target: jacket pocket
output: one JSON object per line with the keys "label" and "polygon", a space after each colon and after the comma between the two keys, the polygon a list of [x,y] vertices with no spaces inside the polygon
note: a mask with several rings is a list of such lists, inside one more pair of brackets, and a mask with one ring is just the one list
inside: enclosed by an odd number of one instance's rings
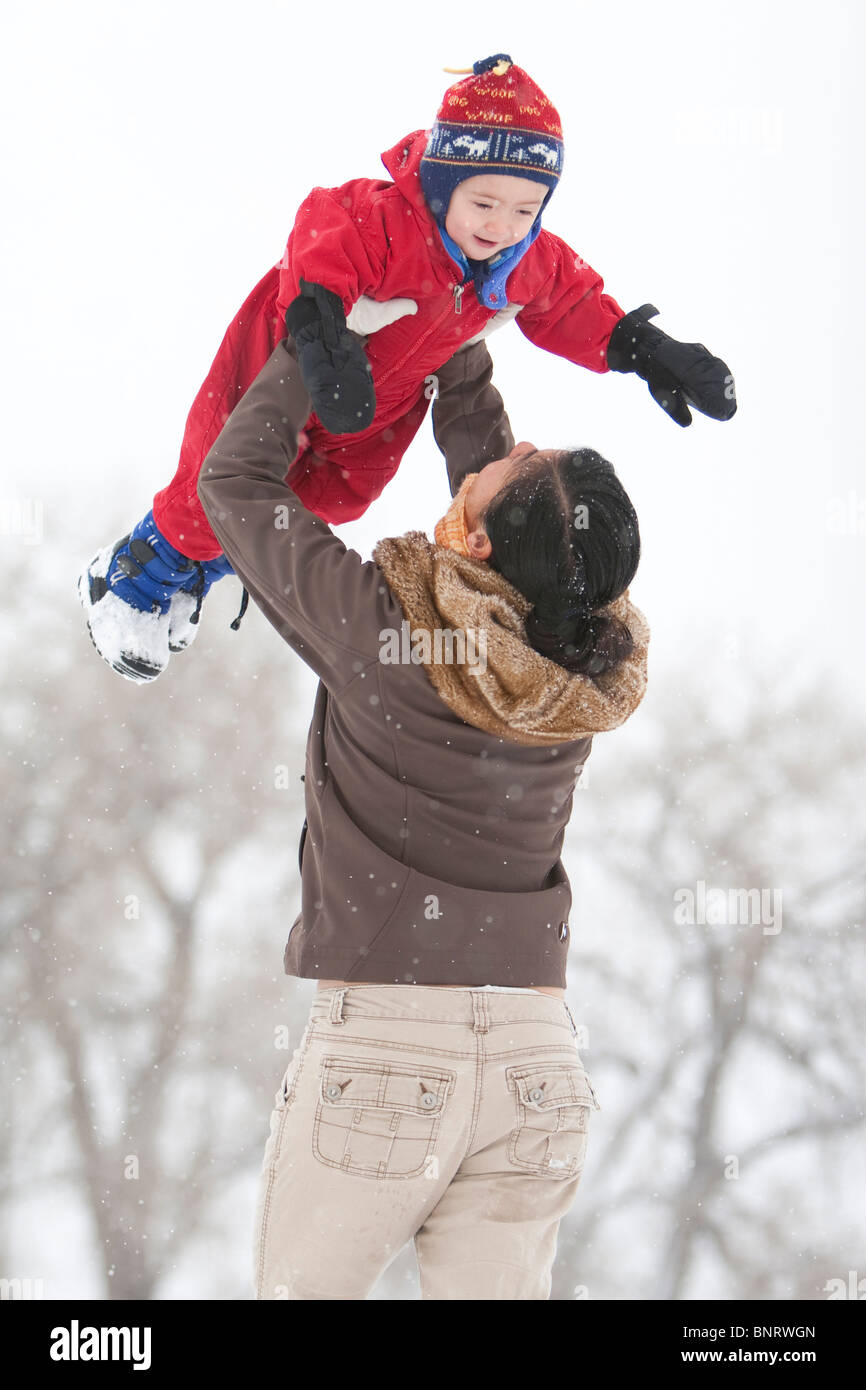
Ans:
{"label": "jacket pocket", "polygon": [[436,1173],[432,1162],[443,1117],[457,1074],[424,1066],[419,1068],[380,1060],[353,1060],[327,1055],[323,1060],[313,1131],[313,1154],[322,1163],[347,1173],[374,1178],[411,1178]]}
{"label": "jacket pocket", "polygon": [[586,1072],[570,1062],[538,1064],[506,1068],[507,1087],[514,1095],[516,1116],[507,1147],[509,1162],[522,1171],[552,1178],[570,1178],[582,1171],[586,1151],[590,1110],[601,1108]]}
{"label": "jacket pocket", "polygon": [[302,875],[303,867],[303,855],[304,847],[308,831],[308,822],[305,817],[299,841],[299,850],[298,855],[299,871]]}

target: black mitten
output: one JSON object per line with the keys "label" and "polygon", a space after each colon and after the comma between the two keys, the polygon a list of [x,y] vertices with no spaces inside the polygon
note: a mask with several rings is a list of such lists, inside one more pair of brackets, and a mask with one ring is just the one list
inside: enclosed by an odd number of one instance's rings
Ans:
{"label": "black mitten", "polygon": [[316,412],[325,428],[335,435],[356,433],[370,426],[375,415],[376,401],[371,369],[361,339],[347,328],[340,298],[322,285],[300,278],[301,292],[287,308],[285,318],[286,328],[297,348],[299,368]]}
{"label": "black mitten", "polygon": [[733,376],[722,359],[713,356],[702,343],[680,343],[647,321],[660,311],[650,303],[626,314],[616,325],[608,343],[607,360],[610,369],[621,372],[635,372],[648,383],[649,391],[658,404],[681,426],[688,426],[692,420],[688,406],[719,421],[730,420],[737,408]]}

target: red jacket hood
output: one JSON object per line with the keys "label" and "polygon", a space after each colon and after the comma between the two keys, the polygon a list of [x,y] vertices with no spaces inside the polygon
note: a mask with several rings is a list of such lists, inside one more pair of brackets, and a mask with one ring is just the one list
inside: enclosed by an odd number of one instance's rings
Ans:
{"label": "red jacket hood", "polygon": [[423,214],[434,228],[436,224],[425,198],[419,175],[419,168],[430,132],[423,129],[411,132],[381,154],[382,161],[389,174],[403,195],[417,211]]}

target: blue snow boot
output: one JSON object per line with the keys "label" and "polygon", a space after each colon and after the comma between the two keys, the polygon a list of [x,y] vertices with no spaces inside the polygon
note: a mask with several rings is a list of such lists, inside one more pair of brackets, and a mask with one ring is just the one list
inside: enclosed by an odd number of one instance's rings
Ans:
{"label": "blue snow boot", "polygon": [[[117,673],[137,683],[151,682],[165,669],[172,651],[182,651],[195,637],[203,598],[214,581],[233,571],[225,556],[206,562],[193,561],[176,550],[158,530],[150,510],[129,535],[101,549],[78,578],[78,590],[92,641],[100,655]],[[242,610],[232,627],[238,625],[248,598],[245,590]]]}

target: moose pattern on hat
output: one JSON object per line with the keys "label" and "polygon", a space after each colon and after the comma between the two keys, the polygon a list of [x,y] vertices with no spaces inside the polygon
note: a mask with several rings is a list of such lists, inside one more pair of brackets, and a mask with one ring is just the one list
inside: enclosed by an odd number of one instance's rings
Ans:
{"label": "moose pattern on hat", "polygon": [[423,159],[453,165],[482,163],[492,168],[498,165],[509,169],[513,172],[520,168],[543,170],[558,177],[562,173],[563,149],[562,141],[554,137],[547,139],[537,131],[511,127],[504,129],[437,122],[431,129]]}

